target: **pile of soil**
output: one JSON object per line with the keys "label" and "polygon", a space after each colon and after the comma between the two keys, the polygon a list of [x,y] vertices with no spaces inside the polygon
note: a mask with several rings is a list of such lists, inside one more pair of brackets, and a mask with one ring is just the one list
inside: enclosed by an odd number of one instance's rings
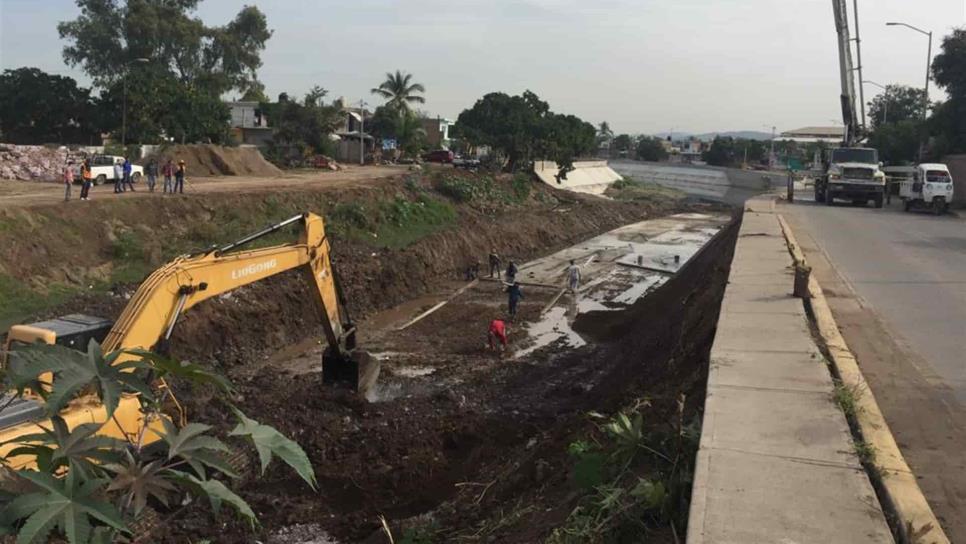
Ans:
{"label": "pile of soil", "polygon": [[227,147],[210,144],[192,144],[190,145],[174,145],[143,159],[144,165],[153,158],[158,160],[162,164],[169,159],[176,163],[181,160],[185,160],[188,176],[208,176],[227,175],[232,176],[243,175],[265,177],[280,176],[283,172],[265,159],[256,147]]}

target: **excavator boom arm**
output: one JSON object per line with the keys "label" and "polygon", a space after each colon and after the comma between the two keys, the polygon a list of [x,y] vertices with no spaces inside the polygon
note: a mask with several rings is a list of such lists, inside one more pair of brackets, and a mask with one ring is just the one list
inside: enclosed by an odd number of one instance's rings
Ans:
{"label": "excavator boom arm", "polygon": [[[106,338],[104,344],[105,351],[129,348],[153,349],[158,343],[169,338],[175,323],[183,312],[198,303],[289,270],[301,268],[311,284],[322,310],[322,323],[329,346],[338,353],[344,349],[344,336],[351,326],[339,297],[335,278],[331,267],[329,243],[325,236],[323,219],[315,214],[307,213],[292,218],[222,248],[195,255],[180,257],[151,274],[140,286]],[[236,250],[239,246],[300,220],[304,227],[297,243],[252,250]]]}

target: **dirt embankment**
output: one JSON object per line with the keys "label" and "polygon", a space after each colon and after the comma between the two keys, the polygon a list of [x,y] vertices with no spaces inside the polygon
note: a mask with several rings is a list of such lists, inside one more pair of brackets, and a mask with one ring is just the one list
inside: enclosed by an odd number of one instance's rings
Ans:
{"label": "dirt embankment", "polygon": [[[145,275],[178,254],[237,239],[268,224],[308,210],[325,215],[334,250],[333,262],[345,288],[354,318],[383,309],[431,290],[443,279],[452,279],[473,260],[483,260],[494,249],[506,258],[522,259],[544,254],[624,224],[682,209],[682,203],[673,199],[625,203],[565,193],[535,183],[527,197],[506,203],[510,180],[500,180],[495,187],[505,187],[498,200],[455,202],[436,192],[429,176],[392,178],[360,187],[264,194],[213,194],[191,199],[90,201],[81,206],[53,206],[0,210],[0,290],[11,307],[0,307],[0,321],[21,320],[75,310],[112,317],[119,313],[131,291]],[[175,331],[175,355],[230,367],[319,332],[316,308],[305,283],[295,272],[238,290],[230,296],[211,300],[188,312]],[[273,244],[294,239],[295,233],[275,236]],[[684,205],[688,210],[702,205]]]}
{"label": "dirt embankment", "polygon": [[209,144],[193,144],[189,145],[175,145],[164,149],[138,162],[145,164],[152,159],[157,159],[161,165],[170,158],[176,164],[181,160],[185,161],[187,173],[192,176],[211,176],[218,175],[241,176],[257,176],[268,177],[281,175],[282,171],[265,159],[257,148],[251,147],[228,147]]}

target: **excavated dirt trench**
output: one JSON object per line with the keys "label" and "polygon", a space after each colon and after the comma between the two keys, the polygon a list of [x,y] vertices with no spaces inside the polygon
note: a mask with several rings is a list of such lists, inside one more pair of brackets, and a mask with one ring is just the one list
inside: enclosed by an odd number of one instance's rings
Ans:
{"label": "excavated dirt trench", "polygon": [[[225,512],[215,518],[206,508],[182,508],[166,525],[161,542],[307,542],[324,532],[342,543],[386,540],[378,531],[380,514],[396,529],[428,516],[440,534],[434,541],[537,542],[565,520],[579,497],[571,484],[566,445],[588,428],[587,410],[611,412],[642,396],[652,400],[647,423],[657,430],[670,424],[679,393],[686,394],[689,417],[702,405],[707,359],[737,229],[728,226],[668,283],[624,311],[580,315],[573,327],[593,342],[576,350],[550,345],[518,359],[499,361],[476,348],[483,340],[466,332],[482,329],[500,295],[496,285],[480,285],[475,303],[447,307],[409,332],[370,338],[380,349],[402,351],[385,370],[387,385],[403,375],[417,394],[397,395],[390,389],[370,403],[346,391],[323,386],[311,360],[289,366],[319,334],[317,311],[302,278],[290,272],[193,307],[176,328],[172,350],[175,356],[213,366],[231,376],[238,388],[236,402],[247,414],[277,427],[304,447],[315,467],[320,486],[315,493],[281,465],[239,489],[262,523],[255,531]],[[497,212],[459,205],[457,224],[401,249],[382,249],[334,235],[334,263],[345,284],[350,305],[359,317],[444,288],[469,261],[495,251],[520,260],[553,252],[622,225],[677,212],[721,209],[694,202],[626,203],[562,193],[540,185],[526,202]],[[138,233],[148,267],[161,265],[165,237],[181,245],[208,239],[207,226],[236,222],[250,216],[281,218],[307,209],[325,213],[343,202],[375,203],[413,196],[400,180],[386,180],[361,189],[283,192],[270,195],[209,195],[204,199],[163,200],[148,208],[135,202],[94,202],[88,207],[49,207],[5,212],[0,237],[0,273],[38,282],[87,283],[109,268],[119,232]],[[40,317],[78,311],[115,317],[135,285],[122,283],[107,293],[91,293],[38,313]],[[228,411],[203,390],[178,390],[191,420],[220,424]],[[529,289],[520,312],[522,321],[534,319],[554,293]],[[511,523],[499,522],[519,503],[529,507]],[[65,233],[89,233],[79,241],[61,234]],[[276,531],[294,529],[304,539]]]}
{"label": "excavated dirt trench", "polygon": [[[671,427],[680,395],[685,395],[685,416],[692,419],[703,404],[707,360],[737,232],[735,221],[715,237],[670,281],[624,311],[581,314],[573,327],[593,342],[579,349],[544,348],[518,360],[500,361],[469,347],[477,340],[467,340],[465,324],[481,318],[481,306],[473,303],[454,306],[434,321],[433,332],[394,333],[383,341],[405,351],[387,369],[386,379],[414,368],[407,376],[417,393],[369,403],[348,392],[322,386],[319,374],[264,366],[241,384],[238,402],[245,411],[284,431],[304,447],[317,471],[321,488],[314,493],[289,471],[276,466],[262,479],[248,482],[239,490],[260,517],[261,527],[254,536],[248,527],[226,515],[214,520],[203,510],[191,510],[174,520],[164,540],[171,543],[217,535],[217,542],[322,542],[323,533],[338,542],[386,542],[378,517],[383,515],[397,532],[417,520],[434,528],[436,542],[539,542],[565,521],[579,498],[570,480],[571,465],[565,447],[591,425],[584,414],[591,410],[610,414],[640,397],[651,401],[646,418],[649,433]],[[195,403],[195,418],[218,422],[224,411],[218,406]],[[525,302],[522,319],[535,315],[550,296],[540,294]],[[666,527],[650,531],[649,542],[674,542]]]}

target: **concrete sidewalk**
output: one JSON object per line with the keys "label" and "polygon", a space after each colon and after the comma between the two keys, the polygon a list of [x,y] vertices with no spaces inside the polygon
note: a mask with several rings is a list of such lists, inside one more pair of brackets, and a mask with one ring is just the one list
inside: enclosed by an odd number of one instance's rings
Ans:
{"label": "concrete sidewalk", "polygon": [[712,351],[702,434],[696,469],[687,538],[688,544],[817,543],[893,542],[893,538],[866,473],[857,458],[845,417],[833,399],[834,386],[825,361],[812,339],[802,301],[791,296],[793,283],[792,260],[770,201],[752,200],[748,205],[738,239]]}

